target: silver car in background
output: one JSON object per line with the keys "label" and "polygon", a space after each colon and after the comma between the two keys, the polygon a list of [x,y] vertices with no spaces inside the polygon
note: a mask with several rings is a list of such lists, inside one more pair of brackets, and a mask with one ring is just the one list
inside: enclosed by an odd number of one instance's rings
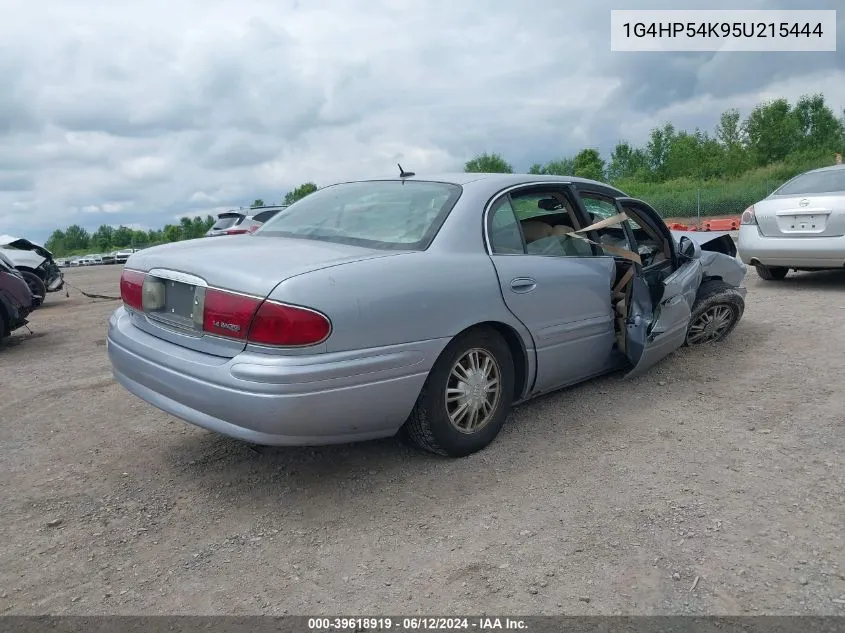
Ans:
{"label": "silver car in background", "polygon": [[754,265],[760,277],[766,280],[783,280],[790,270],[842,269],[845,264],[845,164],[805,172],[787,182],[763,200],[749,207],[742,215],[738,242],[739,255],[744,263]]}
{"label": "silver car in background", "polygon": [[680,347],[722,340],[743,317],[745,268],[728,233],[673,234],[650,206],[600,182],[567,177],[508,174],[451,174],[421,180],[405,173],[398,178],[342,183],[324,188],[291,205],[255,233],[220,239],[198,239],[150,248],[131,256],[121,276],[122,306],[109,319],[107,343],[115,377],[126,389],[159,408],[200,427],[258,444],[293,445],[341,443],[391,436],[402,428],[423,448],[443,455],[462,456],[481,449],[497,437],[512,404],[621,368],[637,376]]}

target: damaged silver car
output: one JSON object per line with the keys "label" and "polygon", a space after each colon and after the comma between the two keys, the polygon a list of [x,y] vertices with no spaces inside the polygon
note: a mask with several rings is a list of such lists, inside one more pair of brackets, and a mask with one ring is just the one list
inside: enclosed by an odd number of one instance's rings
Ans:
{"label": "damaged silver car", "polygon": [[397,178],[343,183],[323,188],[278,213],[254,233],[217,240],[192,240],[147,249],[128,258],[121,280],[122,306],[110,317],[107,342],[115,377],[126,389],[163,410],[201,427],[257,444],[304,445],[339,443],[390,436],[403,429],[422,447],[439,454],[459,457],[484,448],[498,435],[512,404],[625,367],[629,376],[639,375],[679,347],[723,340],[743,317],[745,270],[727,233],[673,234],[651,206],[603,183],[576,178],[536,175],[462,173],[421,178],[403,171]]}

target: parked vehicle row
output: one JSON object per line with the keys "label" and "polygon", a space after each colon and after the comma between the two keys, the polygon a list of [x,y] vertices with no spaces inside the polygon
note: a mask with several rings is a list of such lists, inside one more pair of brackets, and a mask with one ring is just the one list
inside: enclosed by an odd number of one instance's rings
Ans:
{"label": "parked vehicle row", "polygon": [[105,265],[125,263],[131,254],[141,249],[128,248],[106,254],[92,254],[61,259],[57,260],[59,267],[72,267],[96,265]]}
{"label": "parked vehicle row", "polygon": [[723,340],[743,317],[745,268],[728,233],[672,233],[652,207],[606,184],[577,178],[508,174],[451,174],[423,180],[405,172],[397,178],[343,183],[326,187],[291,205],[251,233],[167,244],[131,255],[119,283],[123,305],[109,318],[107,350],[118,382],[141,399],[194,425],[257,444],[294,445],[332,444],[390,436],[402,430],[428,451],[458,457],[480,450],[496,438],[512,404],[612,371],[628,367],[628,376],[641,374],[680,346]]}

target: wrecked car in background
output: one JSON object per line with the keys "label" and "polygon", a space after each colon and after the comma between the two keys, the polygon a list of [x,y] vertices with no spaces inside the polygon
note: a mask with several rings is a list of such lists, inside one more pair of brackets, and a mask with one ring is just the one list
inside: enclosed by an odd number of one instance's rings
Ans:
{"label": "wrecked car in background", "polygon": [[22,274],[16,270],[11,261],[0,250],[0,341],[8,336],[14,331],[27,324],[27,317],[33,309],[33,296]]}
{"label": "wrecked car in background", "polygon": [[653,208],[610,186],[586,179],[540,175],[459,173],[423,179],[405,172],[397,178],[342,183],[324,188],[295,203],[253,233],[220,240],[194,240],[155,247],[129,257],[120,281],[122,303],[108,321],[107,347],[115,377],[123,387],[162,410],[203,428],[254,443],[273,445],[331,444],[393,436],[402,428],[423,449],[457,458],[485,448],[498,435],[513,404],[619,369],[637,377],[679,347],[723,340],[743,316],[745,268],[721,237],[674,236]]}
{"label": "wrecked car in background", "polygon": [[40,306],[43,302],[47,292],[54,292],[62,289],[64,285],[63,274],[49,250],[26,239],[3,235],[0,239],[0,249],[6,257],[21,274],[29,287],[34,299],[35,307]]}

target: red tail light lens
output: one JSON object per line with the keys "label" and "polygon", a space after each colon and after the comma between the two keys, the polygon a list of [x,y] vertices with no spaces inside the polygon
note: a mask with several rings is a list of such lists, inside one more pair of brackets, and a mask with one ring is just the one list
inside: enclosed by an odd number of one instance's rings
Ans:
{"label": "red tail light lens", "polygon": [[742,215],[740,223],[742,225],[751,225],[756,224],[756,218],[754,206],[752,205],[745,210]]}
{"label": "red tail light lens", "polygon": [[120,285],[121,298],[125,305],[138,311],[142,311],[142,293],[143,285],[146,273],[129,269],[124,269],[121,274]]}
{"label": "red tail light lens", "polygon": [[255,315],[249,333],[249,342],[258,344],[278,346],[301,346],[318,344],[328,338],[331,331],[331,323],[326,316],[316,311],[304,308],[282,304],[267,300],[262,303]]}
{"label": "red tail light lens", "polygon": [[227,236],[228,235],[232,235],[245,234],[249,232],[247,229],[230,229],[226,231]]}
{"label": "red tail light lens", "polygon": [[210,288],[205,293],[203,313],[203,330],[208,333],[220,336],[244,340],[246,339],[253,317],[261,301],[255,298]]}
{"label": "red tail light lens", "polygon": [[254,233],[262,226],[261,224],[257,224],[252,226],[248,229],[249,234],[250,233]]}
{"label": "red tail light lens", "polygon": [[247,341],[254,344],[286,347],[314,345],[323,342],[331,332],[331,323],[325,315],[311,309],[288,305],[229,292],[208,288],[205,294],[203,312],[203,331],[213,335]]}

